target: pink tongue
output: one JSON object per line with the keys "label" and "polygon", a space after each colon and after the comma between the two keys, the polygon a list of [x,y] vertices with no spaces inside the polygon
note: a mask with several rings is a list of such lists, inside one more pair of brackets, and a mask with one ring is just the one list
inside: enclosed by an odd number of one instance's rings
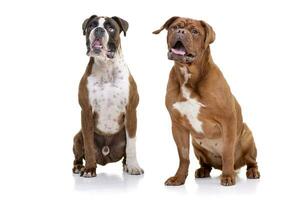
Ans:
{"label": "pink tongue", "polygon": [[95,40],[93,44],[94,47],[100,48],[102,46],[100,42],[101,41]]}
{"label": "pink tongue", "polygon": [[176,49],[172,48],[171,51],[175,54],[180,55],[184,55],[186,52],[184,50]]}

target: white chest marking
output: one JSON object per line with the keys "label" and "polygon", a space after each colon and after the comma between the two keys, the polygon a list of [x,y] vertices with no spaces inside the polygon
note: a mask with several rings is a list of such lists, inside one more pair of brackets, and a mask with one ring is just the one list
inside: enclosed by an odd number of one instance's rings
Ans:
{"label": "white chest marking", "polygon": [[100,61],[95,58],[95,63],[94,63],[91,75],[88,77],[88,81],[87,85],[89,93],[89,100],[94,113],[95,111],[98,115],[98,119],[96,127],[103,133],[112,134],[116,133],[120,130],[120,126],[119,122],[120,118],[125,112],[129,97],[129,71],[127,66],[124,61],[122,56],[118,55],[115,59],[115,61],[105,62]]}
{"label": "white chest marking", "polygon": [[186,67],[181,67],[180,69],[182,74],[184,75],[184,82],[181,88],[182,95],[186,98],[186,101],[181,102],[177,102],[173,104],[173,108],[177,110],[181,113],[182,116],[186,116],[187,119],[193,128],[197,133],[203,133],[202,124],[202,123],[198,118],[198,116],[200,112],[201,107],[205,106],[200,102],[195,99],[190,97],[191,96],[191,92],[186,86],[186,84],[191,75],[188,72]]}

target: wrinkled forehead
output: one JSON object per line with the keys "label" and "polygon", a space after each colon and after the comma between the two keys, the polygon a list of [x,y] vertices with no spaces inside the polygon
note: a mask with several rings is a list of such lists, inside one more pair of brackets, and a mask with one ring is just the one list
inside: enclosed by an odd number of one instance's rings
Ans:
{"label": "wrinkled forehead", "polygon": [[188,18],[179,18],[175,20],[172,24],[179,24],[184,26],[195,27],[200,28],[198,29],[203,29],[203,28],[199,20],[196,20]]}

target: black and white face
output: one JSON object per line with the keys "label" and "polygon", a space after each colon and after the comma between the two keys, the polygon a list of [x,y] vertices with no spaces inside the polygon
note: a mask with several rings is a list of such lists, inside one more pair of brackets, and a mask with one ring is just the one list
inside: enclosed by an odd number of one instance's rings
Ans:
{"label": "black and white face", "polygon": [[94,15],[89,18],[85,20],[82,27],[83,29],[83,33],[86,37],[87,55],[93,57],[104,57],[109,59],[113,59],[117,50],[120,48],[120,34],[123,30],[125,36],[128,28],[128,23],[124,20],[118,17],[99,17]]}

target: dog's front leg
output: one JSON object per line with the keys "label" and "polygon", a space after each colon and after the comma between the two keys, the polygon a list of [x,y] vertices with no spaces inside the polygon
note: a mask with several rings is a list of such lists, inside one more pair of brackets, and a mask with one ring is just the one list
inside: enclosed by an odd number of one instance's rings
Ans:
{"label": "dog's front leg", "polygon": [[126,153],[125,162],[123,167],[125,172],[126,172],[132,175],[139,175],[144,173],[143,169],[139,166],[137,159],[136,152],[136,131],[137,125],[136,110],[134,109],[128,109],[126,115],[125,121],[126,139]]}
{"label": "dog's front leg", "polygon": [[188,169],[190,161],[189,160],[189,143],[190,135],[189,131],[181,126],[174,122],[172,122],[172,129],[173,137],[176,143],[179,157],[180,161],[179,166],[175,175],[175,176],[169,178],[165,183],[165,185],[172,186],[183,185],[188,174]]}
{"label": "dog's front leg", "polygon": [[236,141],[237,133],[237,128],[236,118],[233,116],[228,118],[223,124],[223,144],[224,142],[222,153],[222,170],[221,181],[221,185],[228,186],[234,185],[235,184],[235,180],[234,163],[235,162],[234,157]]}
{"label": "dog's front leg", "polygon": [[81,176],[86,177],[95,177],[96,175],[96,162],[94,142],[94,124],[93,113],[91,108],[80,111],[82,112],[81,113],[81,118],[82,130],[84,147],[85,161],[86,161],[85,168],[82,172]]}

